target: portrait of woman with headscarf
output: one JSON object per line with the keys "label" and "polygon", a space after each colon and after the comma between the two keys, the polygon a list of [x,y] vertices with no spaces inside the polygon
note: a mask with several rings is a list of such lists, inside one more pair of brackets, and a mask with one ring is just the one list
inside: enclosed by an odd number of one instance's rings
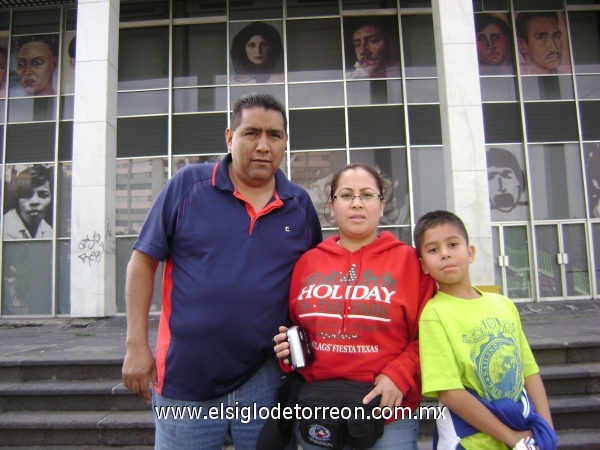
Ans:
{"label": "portrait of woman with headscarf", "polygon": [[252,22],[239,31],[233,38],[231,47],[232,73],[232,81],[239,83],[252,83],[283,82],[283,48],[279,31],[273,26],[263,22]]}

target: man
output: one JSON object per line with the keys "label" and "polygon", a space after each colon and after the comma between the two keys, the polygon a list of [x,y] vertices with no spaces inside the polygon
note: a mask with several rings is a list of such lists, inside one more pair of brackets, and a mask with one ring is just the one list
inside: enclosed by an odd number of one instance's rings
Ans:
{"label": "man", "polygon": [[503,148],[493,147],[487,150],[487,164],[490,205],[492,213],[492,220],[525,219],[528,217],[508,217],[508,213],[518,208],[524,215],[526,212],[527,201],[525,197],[526,183],[525,175],[513,153]]}
{"label": "man", "polygon": [[[16,196],[15,207],[7,212],[4,216],[4,240],[52,238],[54,229],[46,222],[45,217],[51,204],[51,181],[52,177],[51,170],[41,165],[34,165],[27,168],[20,173],[12,175],[9,187],[9,199],[11,195]],[[11,185],[17,186],[13,191]]]}
{"label": "man", "polygon": [[359,23],[352,35],[352,45],[354,49],[356,60],[354,72],[348,75],[348,78],[370,78],[393,77],[400,76],[399,61],[399,49],[396,40],[386,32],[385,24],[374,19],[370,19],[366,22]]}
{"label": "man", "polygon": [[[128,326],[126,355],[123,368],[123,385],[151,401],[150,382],[154,385],[153,402],[156,407],[183,406],[203,407],[203,413],[231,408],[227,419],[218,413],[207,420],[156,419],[156,449],[221,449],[229,426],[236,449],[254,448],[264,421],[244,414],[243,408],[272,406],[280,375],[271,341],[280,323],[289,323],[288,300],[291,271],[298,257],[323,240],[319,220],[306,191],[287,180],[279,169],[288,140],[285,110],[275,98],[267,94],[250,94],[239,99],[234,106],[230,125],[225,134],[229,154],[218,163],[188,165],[178,170],[163,188],[151,209],[137,241],[127,271],[126,294]],[[148,314],[151,302],[154,273],[159,262],[164,260],[162,307],[155,361],[148,344]]]}
{"label": "man", "polygon": [[519,50],[525,62],[523,69],[523,74],[553,74],[557,73],[562,61],[562,33],[559,28],[558,16],[556,12],[540,12],[538,13],[520,13],[516,18],[516,30]]}
{"label": "man", "polygon": [[19,82],[26,96],[56,95],[53,85],[53,75],[58,64],[58,60],[57,53],[54,42],[49,38],[37,36],[20,38],[16,62],[16,71]]}

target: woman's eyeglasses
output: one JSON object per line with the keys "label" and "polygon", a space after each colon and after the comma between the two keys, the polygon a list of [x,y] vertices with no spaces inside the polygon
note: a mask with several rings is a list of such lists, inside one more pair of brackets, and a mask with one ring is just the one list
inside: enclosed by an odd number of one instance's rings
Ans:
{"label": "woman's eyeglasses", "polygon": [[353,202],[357,197],[362,202],[368,202],[372,201],[376,199],[382,200],[384,199],[383,195],[370,192],[365,192],[359,195],[354,195],[349,193],[345,193],[337,195],[332,196],[332,201],[338,199],[344,202],[349,203]]}

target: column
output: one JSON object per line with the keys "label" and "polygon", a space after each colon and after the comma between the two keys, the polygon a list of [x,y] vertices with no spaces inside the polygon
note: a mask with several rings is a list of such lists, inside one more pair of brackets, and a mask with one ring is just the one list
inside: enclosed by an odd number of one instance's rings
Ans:
{"label": "column", "polygon": [[491,221],[490,216],[483,118],[474,27],[472,0],[433,0],[432,2],[441,114],[447,208],[462,218],[469,233],[470,241],[476,248],[476,260],[471,266],[471,282],[477,286],[491,286],[495,285],[493,258]]}
{"label": "column", "polygon": [[114,315],[116,311],[115,284],[115,179],[118,63],[119,0],[78,1],[77,32],[77,48],[73,137],[72,218],[71,257],[71,317],[101,317]]}

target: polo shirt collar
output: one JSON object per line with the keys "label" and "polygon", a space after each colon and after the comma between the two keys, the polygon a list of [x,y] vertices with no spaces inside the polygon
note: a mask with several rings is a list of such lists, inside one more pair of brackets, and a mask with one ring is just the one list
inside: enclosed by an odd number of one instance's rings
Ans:
{"label": "polo shirt collar", "polygon": [[[222,190],[234,192],[235,188],[230,178],[228,170],[228,166],[232,161],[232,157],[231,153],[228,153],[217,165],[213,174],[212,184]],[[293,197],[292,190],[292,184],[286,177],[282,171],[279,168],[275,174],[276,186],[275,190],[281,199],[288,199]]]}

